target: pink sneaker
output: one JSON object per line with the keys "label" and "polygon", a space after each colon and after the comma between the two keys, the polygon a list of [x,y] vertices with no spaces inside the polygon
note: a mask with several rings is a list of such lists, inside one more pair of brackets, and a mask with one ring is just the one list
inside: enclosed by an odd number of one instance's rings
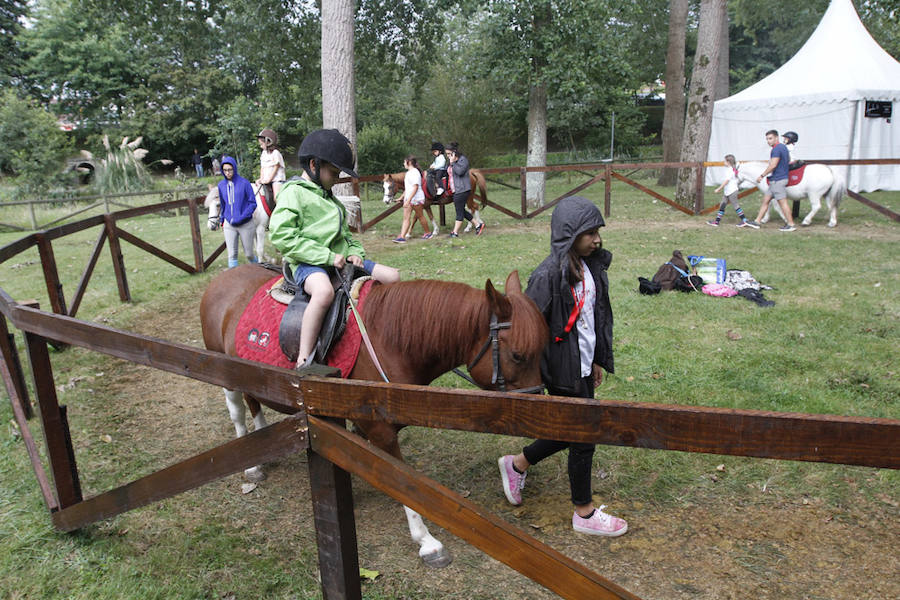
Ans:
{"label": "pink sneaker", "polygon": [[595,511],[591,517],[586,519],[581,517],[576,513],[573,514],[573,528],[575,531],[591,535],[596,535],[610,537],[615,537],[620,536],[627,532],[628,526],[626,521],[603,512],[605,505],[601,505]]}
{"label": "pink sneaker", "polygon": [[526,477],[526,473],[517,473],[513,466],[513,455],[506,455],[498,458],[498,463],[502,479],[502,483],[505,495],[510,503],[517,506],[522,503],[521,491],[524,486]]}

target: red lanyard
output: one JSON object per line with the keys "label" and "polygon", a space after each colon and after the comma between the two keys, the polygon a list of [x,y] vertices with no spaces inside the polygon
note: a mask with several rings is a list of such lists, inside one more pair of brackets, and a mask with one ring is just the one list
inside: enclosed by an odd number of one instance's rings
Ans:
{"label": "red lanyard", "polygon": [[582,295],[579,301],[577,294],[576,295],[574,286],[570,286],[573,295],[573,299],[575,299],[576,303],[571,312],[564,330],[566,333],[570,332],[584,305],[586,298],[586,288],[584,280],[582,280]]}

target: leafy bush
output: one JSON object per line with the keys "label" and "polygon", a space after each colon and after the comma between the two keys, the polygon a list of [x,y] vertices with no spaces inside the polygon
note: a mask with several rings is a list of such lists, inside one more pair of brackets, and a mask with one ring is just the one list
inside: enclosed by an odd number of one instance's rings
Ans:
{"label": "leafy bush", "polygon": [[408,152],[408,147],[404,140],[386,126],[380,125],[371,125],[363,128],[358,135],[358,173],[363,174],[373,174],[397,172],[402,170],[402,162]]}
{"label": "leafy bush", "polygon": [[56,117],[32,99],[19,97],[13,89],[7,89],[0,94],[0,170],[16,177],[19,190],[28,194],[36,194],[47,190],[53,181],[57,180],[61,172],[64,158],[70,150],[70,142],[66,133],[60,130]]}

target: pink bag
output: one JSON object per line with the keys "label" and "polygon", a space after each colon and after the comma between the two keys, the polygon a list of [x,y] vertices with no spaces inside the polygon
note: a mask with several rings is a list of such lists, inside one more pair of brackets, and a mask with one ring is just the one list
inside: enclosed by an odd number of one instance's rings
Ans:
{"label": "pink bag", "polygon": [[731,297],[737,295],[737,291],[726,285],[718,283],[714,283],[712,284],[707,284],[702,287],[702,292],[708,295],[716,297]]}

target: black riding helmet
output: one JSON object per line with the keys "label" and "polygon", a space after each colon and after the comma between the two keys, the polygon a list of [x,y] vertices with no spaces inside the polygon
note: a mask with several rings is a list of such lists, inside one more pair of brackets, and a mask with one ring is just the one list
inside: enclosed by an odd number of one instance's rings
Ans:
{"label": "black riding helmet", "polygon": [[[323,129],[313,131],[304,138],[298,151],[298,157],[304,170],[315,183],[320,184],[320,163],[324,161],[333,165],[354,178],[358,178],[357,173],[353,170],[354,160],[352,144],[345,136],[335,129]],[[310,160],[314,161],[315,173],[310,172],[309,167]]]}
{"label": "black riding helmet", "polygon": [[798,134],[792,131],[789,131],[784,133],[782,137],[788,139],[790,143],[795,144],[798,142]]}
{"label": "black riding helmet", "polygon": [[436,150],[442,152],[444,152],[445,148],[444,148],[443,144],[438,141],[434,141],[431,145],[431,151],[435,151]]}

